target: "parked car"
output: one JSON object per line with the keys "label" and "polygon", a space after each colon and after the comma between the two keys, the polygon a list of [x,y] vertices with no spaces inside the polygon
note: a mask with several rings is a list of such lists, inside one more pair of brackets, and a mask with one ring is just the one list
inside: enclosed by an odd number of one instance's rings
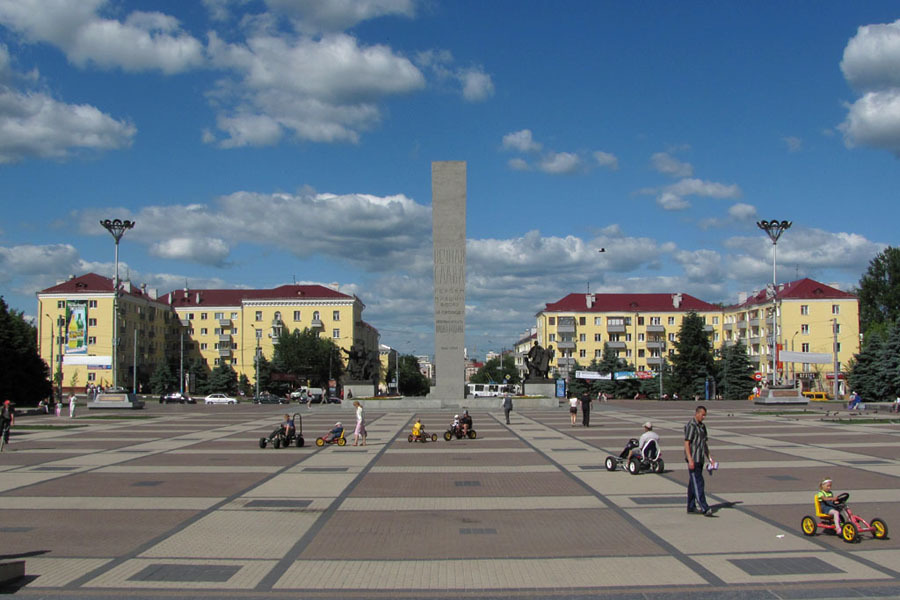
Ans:
{"label": "parked car", "polygon": [[181,394],[180,392],[173,392],[162,397],[162,402],[167,403],[182,403],[180,404],[193,403],[197,402],[192,398],[185,394]]}
{"label": "parked car", "polygon": [[827,401],[831,398],[826,392],[820,391],[802,391],[803,396],[807,398],[811,401]]}
{"label": "parked car", "polygon": [[205,399],[205,404],[236,404],[238,403],[237,399],[226,395],[221,393],[215,393],[208,395]]}
{"label": "parked car", "polygon": [[257,395],[259,396],[254,397],[253,402],[256,404],[286,404],[287,400],[283,397],[272,394],[270,393],[264,392]]}

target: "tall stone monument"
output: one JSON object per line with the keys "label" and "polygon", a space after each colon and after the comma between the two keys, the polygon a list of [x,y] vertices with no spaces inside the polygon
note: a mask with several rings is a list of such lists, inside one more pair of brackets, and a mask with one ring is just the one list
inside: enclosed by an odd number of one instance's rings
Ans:
{"label": "tall stone monument", "polygon": [[465,378],[464,350],[465,320],[466,234],[466,163],[462,161],[432,162],[432,202],[433,224],[435,351],[435,383],[428,398],[453,401],[461,400],[464,396]]}

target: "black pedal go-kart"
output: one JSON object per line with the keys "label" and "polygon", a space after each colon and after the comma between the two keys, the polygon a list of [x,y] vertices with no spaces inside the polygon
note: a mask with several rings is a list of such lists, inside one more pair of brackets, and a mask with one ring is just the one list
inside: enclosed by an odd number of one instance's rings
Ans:
{"label": "black pedal go-kart", "polygon": [[461,439],[465,437],[469,439],[476,439],[477,435],[476,431],[471,428],[464,434],[463,429],[460,425],[455,426],[451,426],[443,435],[445,441],[450,441],[455,438],[457,439]]}
{"label": "black pedal go-kart", "polygon": [[259,448],[266,448],[270,442],[274,448],[288,447],[294,444],[299,448],[304,446],[305,442],[302,433],[302,416],[298,413],[293,413],[293,419],[294,427],[287,432],[281,427],[275,432],[268,437],[263,437],[259,438]]}
{"label": "black pedal go-kart", "polygon": [[[605,461],[607,471],[616,471],[620,466],[633,475],[637,475],[643,471],[649,471],[655,473],[663,473],[665,466],[658,444],[655,440],[651,440],[647,443],[643,455],[638,447],[639,443],[637,439],[631,438],[619,456],[608,456]],[[635,450],[629,460],[628,455],[630,450]]]}

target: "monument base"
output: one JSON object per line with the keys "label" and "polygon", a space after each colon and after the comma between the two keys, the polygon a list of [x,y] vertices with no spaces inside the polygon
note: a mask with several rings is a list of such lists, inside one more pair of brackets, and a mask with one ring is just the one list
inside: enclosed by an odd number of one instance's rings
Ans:
{"label": "monument base", "polygon": [[523,395],[530,396],[544,396],[556,399],[556,384],[555,380],[544,378],[538,378],[525,380],[523,383]]}
{"label": "monument base", "polygon": [[349,380],[343,382],[344,401],[348,401],[352,403],[352,400],[359,397],[374,397],[376,394],[376,386],[373,381],[359,380]]}
{"label": "monument base", "polygon": [[754,403],[760,405],[808,405],[809,399],[801,393],[800,389],[792,386],[787,387],[775,387],[765,388],[760,396],[754,400]]}
{"label": "monument base", "polygon": [[137,398],[135,394],[131,393],[117,393],[107,394],[101,393],[96,396],[95,400],[87,404],[88,409],[142,409],[144,406],[144,401]]}

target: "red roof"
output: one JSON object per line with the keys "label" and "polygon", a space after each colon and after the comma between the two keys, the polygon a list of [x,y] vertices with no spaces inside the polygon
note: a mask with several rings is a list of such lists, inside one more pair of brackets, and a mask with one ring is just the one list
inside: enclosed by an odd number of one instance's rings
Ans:
{"label": "red roof", "polygon": [[[114,289],[114,283],[112,279],[93,273],[88,273],[81,276],[72,278],[66,281],[41,291],[40,294],[73,294],[112,293]],[[139,298],[153,299],[144,293],[140,287],[132,285],[130,291],[126,291],[128,282],[120,281],[120,288],[123,294]]]}
{"label": "red roof", "polygon": [[353,299],[353,297],[320,285],[285,285],[270,289],[201,289],[175,290],[160,297],[160,301],[178,307],[223,306],[239,306],[243,301],[262,300],[317,299]]}
{"label": "red roof", "polygon": [[718,306],[705,302],[687,294],[653,293],[607,294],[595,294],[573,293],[554,303],[548,303],[544,312],[597,312],[601,313],[612,312],[632,313],[637,312],[652,312],[717,311],[722,309]]}
{"label": "red roof", "polygon": [[[802,279],[779,285],[776,296],[780,300],[786,300],[845,299],[855,299],[855,295],[835,288],[808,278]],[[766,290],[762,289],[753,294],[743,302],[728,308],[737,308],[753,306],[767,303],[773,300],[767,296]]]}

